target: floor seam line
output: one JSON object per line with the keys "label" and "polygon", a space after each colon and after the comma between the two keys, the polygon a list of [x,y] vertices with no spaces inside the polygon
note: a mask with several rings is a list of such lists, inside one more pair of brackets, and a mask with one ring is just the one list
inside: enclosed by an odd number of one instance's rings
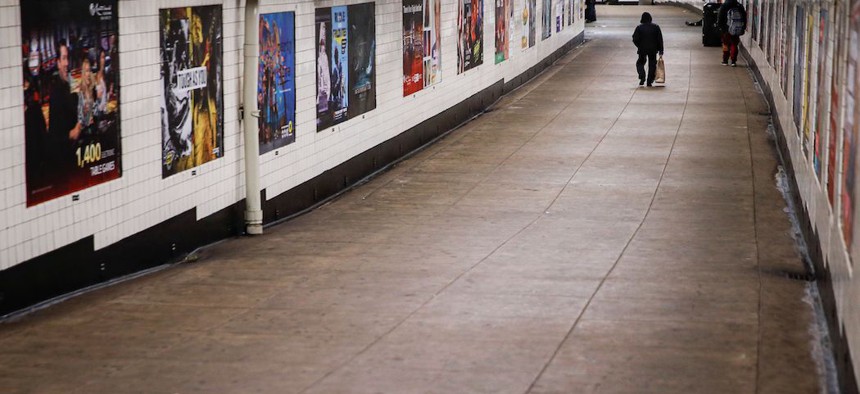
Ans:
{"label": "floor seam line", "polygon": [[[525,392],[526,393],[532,392],[535,386],[544,374],[553,360],[557,357],[565,343],[569,340],[575,329],[583,317],[586,311],[593,301],[595,297],[619,263],[632,242],[641,229],[650,213],[671,159],[679,135],[681,131],[683,122],[689,103],[689,98],[691,89],[692,75],[692,52],[689,57],[688,66],[691,71],[688,77],[687,93],[683,112],[681,118],[678,123],[672,145],[667,156],[662,173],[653,193],[649,206],[638,227],[629,238],[621,252],[612,266],[593,292],[572,325],[551,356]],[[623,109],[619,117],[625,112]],[[637,89],[631,97],[635,96]]]}

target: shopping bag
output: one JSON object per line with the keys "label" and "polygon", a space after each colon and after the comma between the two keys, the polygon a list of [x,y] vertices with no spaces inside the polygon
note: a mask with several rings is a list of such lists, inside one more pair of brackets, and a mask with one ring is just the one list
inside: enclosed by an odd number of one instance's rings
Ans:
{"label": "shopping bag", "polygon": [[663,58],[664,57],[660,56],[657,62],[654,82],[664,84],[665,82],[665,67],[664,63]]}

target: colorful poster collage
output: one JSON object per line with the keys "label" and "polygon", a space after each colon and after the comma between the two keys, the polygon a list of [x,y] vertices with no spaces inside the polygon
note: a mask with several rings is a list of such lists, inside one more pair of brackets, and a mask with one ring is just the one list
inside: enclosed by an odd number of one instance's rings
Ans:
{"label": "colorful poster collage", "polygon": [[220,5],[161,9],[159,13],[160,31],[161,79],[162,178],[164,178],[195,167],[223,156],[223,132],[222,9]]}
{"label": "colorful poster collage", "polygon": [[[837,202],[837,187],[839,183],[837,178],[839,145],[841,132],[840,121],[843,113],[841,103],[843,95],[841,89],[844,85],[844,76],[841,72],[840,61],[833,61],[831,64],[830,107],[828,140],[826,173],[827,194],[832,209],[835,209]],[[846,14],[845,2],[836,2],[835,7],[834,21],[840,21],[844,19]],[[835,40],[834,58],[839,59],[845,51],[845,40]],[[846,26],[841,23],[835,23],[834,37],[844,37],[846,33]]]}
{"label": "colorful poster collage", "polygon": [[413,94],[428,86],[441,82],[441,0],[404,0],[402,4],[403,18],[403,91],[404,97]]}
{"label": "colorful poster collage", "polygon": [[457,52],[458,58],[457,73],[460,74],[473,68],[483,64],[483,14],[484,4],[483,0],[458,0],[458,47]]}
{"label": "colorful poster collage", "polygon": [[552,16],[553,8],[552,4],[553,0],[542,0],[542,40],[548,39],[552,34]]}
{"label": "colorful poster collage", "polygon": [[509,32],[514,9],[513,0],[496,0],[495,7],[495,63],[498,64],[508,59],[511,53],[510,49],[511,35]]}
{"label": "colorful poster collage", "polygon": [[295,54],[295,15],[292,11],[282,13],[264,14],[260,16],[259,35],[259,59],[257,93],[257,107],[260,112],[259,125],[259,153],[263,154],[294,142],[296,137],[295,133],[296,113]]}
{"label": "colorful poster collage", "polygon": [[93,6],[86,0],[72,0],[59,3],[48,0],[29,0],[20,4],[22,38],[25,154],[26,204],[31,206],[121,177],[121,162],[119,99],[119,61],[117,0],[104,0]]}
{"label": "colorful poster collage", "polygon": [[320,131],[361,115],[376,108],[375,53],[376,44],[375,31],[375,3],[364,3],[355,5],[319,8],[315,12],[317,88],[317,130]]}
{"label": "colorful poster collage", "polygon": [[521,14],[521,25],[522,33],[520,41],[521,50],[533,47],[536,43],[536,8],[537,0],[524,0],[523,8]]}
{"label": "colorful poster collage", "polygon": [[860,91],[860,1],[854,1],[851,6],[849,17],[849,43],[847,52],[848,58],[846,74],[845,111],[843,115],[843,143],[841,201],[841,222],[845,243],[850,253],[854,242],[854,232],[856,197],[856,177],[858,168],[857,151],[858,133],[860,126],[860,100],[857,96]]}

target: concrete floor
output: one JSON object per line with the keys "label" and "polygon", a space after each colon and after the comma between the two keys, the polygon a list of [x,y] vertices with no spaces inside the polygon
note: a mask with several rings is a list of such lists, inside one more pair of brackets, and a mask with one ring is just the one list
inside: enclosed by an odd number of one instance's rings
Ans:
{"label": "concrete floor", "polygon": [[599,20],[589,28],[589,43],[568,56],[535,81],[502,100],[495,109],[388,172],[318,210],[271,229],[262,237],[232,239],[203,251],[200,261],[100,290],[0,326],[0,387],[2,392],[159,393],[227,392],[312,393],[769,393],[815,393],[822,386],[812,351],[812,308],[804,300],[807,283],[787,279],[779,272],[803,269],[792,240],[784,202],[774,184],[775,156],[766,134],[766,108],[745,67],[721,67],[719,48],[702,48],[699,29],[683,27],[694,16],[672,7],[649,7],[664,31],[669,84],[664,88],[638,89],[630,37],[642,7],[599,7]]}

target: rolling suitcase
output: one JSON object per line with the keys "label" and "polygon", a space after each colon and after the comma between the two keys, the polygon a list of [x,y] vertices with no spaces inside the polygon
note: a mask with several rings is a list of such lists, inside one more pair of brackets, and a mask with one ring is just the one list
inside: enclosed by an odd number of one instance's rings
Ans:
{"label": "rolling suitcase", "polygon": [[703,32],[702,42],[704,46],[722,46],[721,33],[717,26],[719,14],[719,11],[721,4],[713,3],[708,3],[704,5],[702,28]]}

